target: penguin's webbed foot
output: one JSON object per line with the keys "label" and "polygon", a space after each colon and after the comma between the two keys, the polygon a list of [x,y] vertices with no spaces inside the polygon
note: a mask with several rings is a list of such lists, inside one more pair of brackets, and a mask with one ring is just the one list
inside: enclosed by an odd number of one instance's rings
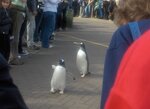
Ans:
{"label": "penguin's webbed foot", "polygon": [[58,93],[63,94],[64,94],[64,91],[62,90]]}
{"label": "penguin's webbed foot", "polygon": [[53,94],[55,93],[55,90],[53,88],[49,91]]}
{"label": "penguin's webbed foot", "polygon": [[85,74],[82,74],[81,76],[82,78],[85,77]]}

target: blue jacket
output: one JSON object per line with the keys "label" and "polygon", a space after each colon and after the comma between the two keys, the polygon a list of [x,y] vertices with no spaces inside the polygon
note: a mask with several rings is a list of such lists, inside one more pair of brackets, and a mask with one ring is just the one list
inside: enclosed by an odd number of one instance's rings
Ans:
{"label": "blue jacket", "polygon": [[[101,108],[99,109],[104,109],[104,106],[110,90],[113,85],[120,62],[125,52],[132,43],[134,41],[132,37],[130,29],[128,24],[127,24],[118,28],[114,34],[113,33],[112,39],[110,43],[109,47],[106,54],[105,61],[104,69],[103,80],[102,90],[101,101]],[[150,19],[146,20],[144,20],[138,21],[139,28],[141,33],[142,34],[149,29],[150,29]]]}
{"label": "blue jacket", "polygon": [[0,53],[0,109],[28,109],[25,104],[17,86],[15,86],[9,73],[9,67],[6,61]]}

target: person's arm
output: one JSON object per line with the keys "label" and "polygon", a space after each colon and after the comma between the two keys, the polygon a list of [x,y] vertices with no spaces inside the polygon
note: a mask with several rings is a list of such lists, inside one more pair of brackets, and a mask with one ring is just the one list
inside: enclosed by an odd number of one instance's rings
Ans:
{"label": "person's arm", "polygon": [[5,109],[11,108],[12,109],[28,109],[25,103],[24,102],[22,97],[19,91],[19,90],[15,84],[14,84],[12,79],[9,73],[9,67],[6,60],[5,60],[1,54],[0,55],[0,108]]}

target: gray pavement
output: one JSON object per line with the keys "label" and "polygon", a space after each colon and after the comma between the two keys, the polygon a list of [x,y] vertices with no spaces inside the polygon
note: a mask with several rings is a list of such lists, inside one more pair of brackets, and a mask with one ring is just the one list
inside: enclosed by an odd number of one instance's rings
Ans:
{"label": "gray pavement", "polygon": [[[20,66],[12,66],[11,73],[14,81],[19,88],[27,105],[28,105],[29,109],[99,109],[100,105],[101,87],[103,74],[103,69],[105,54],[113,32],[115,31],[116,27],[111,21],[97,19],[79,18],[74,18],[74,25],[72,29],[68,29],[64,31],[57,32],[55,39],[53,42],[54,46],[53,48],[45,49],[41,48],[40,50],[36,51],[31,51],[30,55],[24,58],[25,64]],[[64,95],[57,94],[52,94],[48,91],[50,91],[50,82],[53,71],[50,65],[56,64],[60,58],[64,58],[66,63],[66,67],[68,71],[72,73],[76,78],[76,80],[73,80],[70,73],[67,73],[67,80],[66,87]],[[91,75],[88,75],[84,78],[80,78],[80,75],[76,67],[75,61],[76,59],[76,54],[79,47],[73,44],[74,41],[81,41],[85,42],[88,54],[90,65],[90,69]]]}

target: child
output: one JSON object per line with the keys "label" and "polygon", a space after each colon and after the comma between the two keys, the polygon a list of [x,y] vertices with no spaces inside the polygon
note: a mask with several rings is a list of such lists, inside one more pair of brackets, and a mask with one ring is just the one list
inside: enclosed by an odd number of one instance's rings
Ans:
{"label": "child", "polygon": [[11,0],[1,0],[0,3],[0,53],[4,56],[7,61],[9,60],[10,50],[10,38],[12,27],[12,21],[9,15],[9,8],[11,4]]}

